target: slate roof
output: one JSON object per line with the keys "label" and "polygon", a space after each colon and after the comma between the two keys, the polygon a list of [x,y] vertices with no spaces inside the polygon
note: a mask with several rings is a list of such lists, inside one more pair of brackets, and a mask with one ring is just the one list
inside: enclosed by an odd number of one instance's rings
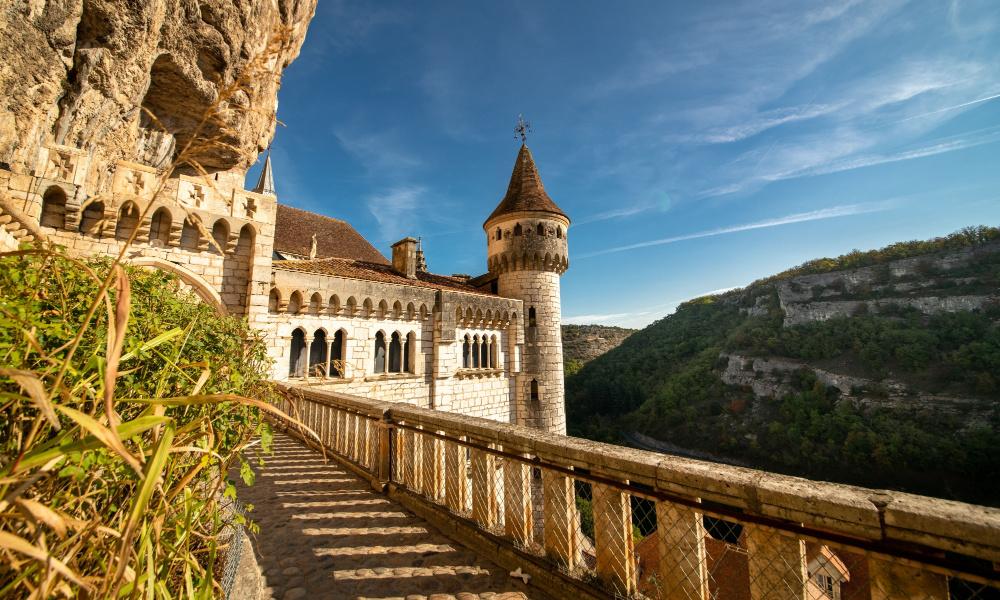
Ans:
{"label": "slate roof", "polygon": [[422,287],[492,296],[496,296],[469,284],[466,279],[441,275],[418,271],[416,279],[410,279],[399,273],[389,264],[339,258],[326,258],[328,259],[275,261],[271,264],[276,269],[335,276],[370,281]]}
{"label": "slate roof", "polygon": [[568,219],[567,215],[554,203],[545,190],[536,166],[530,151],[526,145],[522,144],[514,166],[506,194],[499,204],[487,219],[486,223],[501,215],[524,211],[540,211],[555,214]]}
{"label": "slate roof", "polygon": [[328,258],[332,257],[364,261],[384,265],[390,264],[387,259],[349,224],[340,220],[278,203],[275,228],[274,248],[277,252],[308,256],[310,251],[312,234],[317,235],[317,258]]}

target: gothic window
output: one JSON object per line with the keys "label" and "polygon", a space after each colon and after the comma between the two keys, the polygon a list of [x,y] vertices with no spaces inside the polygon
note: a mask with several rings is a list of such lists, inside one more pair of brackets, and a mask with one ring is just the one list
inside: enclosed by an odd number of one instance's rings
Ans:
{"label": "gothic window", "polygon": [[386,369],[386,351],[385,334],[380,331],[376,335],[375,342],[374,365],[374,373],[384,373]]}
{"label": "gothic window", "polygon": [[536,309],[533,307],[529,307],[528,318],[528,326],[532,328],[537,327]]}
{"label": "gothic window", "polygon": [[319,314],[323,305],[322,297],[319,292],[315,292],[310,298],[309,309],[309,314]]}
{"label": "gothic window", "polygon": [[115,235],[118,240],[127,240],[132,234],[138,226],[139,211],[137,206],[131,202],[127,202],[120,209],[118,216]]}
{"label": "gothic window", "polygon": [[299,291],[295,291],[290,296],[287,308],[287,314],[297,314],[301,311],[303,302],[302,293]]}
{"label": "gothic window", "polygon": [[[212,231],[212,236],[215,243],[211,248],[212,252],[219,253],[220,249],[223,254],[225,253],[228,241],[229,231],[228,223],[224,219],[220,219],[215,222]],[[215,247],[217,244],[218,248]]]}
{"label": "gothic window", "polygon": [[180,246],[189,250],[197,250],[199,245],[200,235],[199,229],[197,223],[194,218],[190,217],[184,220],[180,242]]}
{"label": "gothic window", "polygon": [[79,229],[81,233],[98,236],[100,235],[103,228],[104,210],[104,206],[103,202],[97,201],[91,201],[84,209],[81,218]]}
{"label": "gothic window", "polygon": [[514,233],[512,233],[516,236],[521,236],[522,234],[522,227],[520,223],[517,223],[514,228]]}
{"label": "gothic window", "polygon": [[345,377],[344,361],[345,363],[345,334],[344,330],[338,330],[335,334],[331,350],[331,368],[330,366],[331,375],[341,377]]}
{"label": "gothic window", "polygon": [[532,379],[530,385],[530,399],[535,402],[539,401],[539,387],[538,383],[536,379]]}
{"label": "gothic window", "polygon": [[489,354],[490,350],[489,341],[487,337],[483,336],[481,347],[480,364],[482,368],[490,368],[489,359]]}
{"label": "gothic window", "polygon": [[463,347],[463,368],[471,368],[471,347],[470,336],[466,335],[464,338]]}
{"label": "gothic window", "polygon": [[280,291],[276,288],[271,288],[269,296],[269,312],[273,313],[277,313],[281,298]]}
{"label": "gothic window", "polygon": [[543,236],[545,235],[545,229],[543,224],[539,223],[536,230],[538,235]]}
{"label": "gothic window", "polygon": [[330,297],[328,305],[328,311],[332,314],[340,314],[341,310],[341,305],[339,297],[335,294]]}
{"label": "gothic window", "polygon": [[389,372],[398,373],[402,371],[402,350],[401,337],[399,332],[392,333],[389,348]]}
{"label": "gothic window", "polygon": [[349,316],[354,316],[357,310],[357,300],[352,296],[347,299],[346,305],[346,314]]}
{"label": "gothic window", "polygon": [[309,354],[309,375],[326,377],[328,375],[326,371],[327,347],[326,332],[320,329],[315,331]]}
{"label": "gothic window", "polygon": [[291,341],[289,371],[289,377],[302,377],[305,372],[306,353],[305,336],[303,329],[296,329],[292,332]]}
{"label": "gothic window", "polygon": [[478,335],[473,338],[472,353],[472,368],[480,368],[480,340]]}
{"label": "gothic window", "polygon": [[47,190],[43,196],[40,223],[41,226],[63,229],[65,228],[66,205],[67,201],[65,192],[59,186],[52,186]]}
{"label": "gothic window", "polygon": [[151,245],[156,245],[164,247],[168,246],[169,242],[171,222],[172,220],[170,212],[164,207],[160,207],[154,214],[151,220],[149,239]]}

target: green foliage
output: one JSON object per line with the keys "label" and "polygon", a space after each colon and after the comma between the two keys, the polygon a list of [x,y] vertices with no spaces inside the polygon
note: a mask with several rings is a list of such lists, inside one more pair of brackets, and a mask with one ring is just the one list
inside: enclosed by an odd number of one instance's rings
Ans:
{"label": "green foliage", "polygon": [[[261,420],[259,409],[239,397],[266,398],[266,349],[260,337],[241,319],[224,317],[179,288],[177,280],[162,272],[127,269],[116,276],[110,260],[79,262],[53,251],[41,249],[0,257],[0,364],[10,368],[0,375],[0,476],[0,496],[18,500],[2,510],[1,531],[65,561],[63,578],[48,579],[47,564],[33,561],[0,564],[0,597],[21,597],[42,586],[50,592],[74,597],[87,587],[95,597],[136,592],[164,598],[164,590],[187,590],[187,596],[210,597],[214,594],[218,533],[222,525],[216,492],[234,493],[221,477],[254,433],[269,434]],[[115,331],[123,336],[120,363],[114,345]],[[100,293],[104,280],[117,281],[105,298]],[[50,512],[24,511],[24,502]],[[50,521],[24,515],[54,514]],[[116,415],[107,414],[105,394]],[[118,317],[128,314],[127,329]],[[113,434],[111,421],[122,423]]]}

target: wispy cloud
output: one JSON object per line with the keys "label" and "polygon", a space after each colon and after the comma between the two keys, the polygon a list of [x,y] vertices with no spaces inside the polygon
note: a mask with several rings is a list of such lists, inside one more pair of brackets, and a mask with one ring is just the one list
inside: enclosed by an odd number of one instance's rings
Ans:
{"label": "wispy cloud", "polygon": [[723,235],[759,229],[776,227],[798,223],[871,213],[889,210],[895,206],[895,202],[891,200],[874,203],[844,205],[805,212],[792,214],[781,217],[726,227],[702,231],[694,233],[646,241],[597,251],[583,254],[578,258],[587,258],[637,249],[674,243],[689,240]]}
{"label": "wispy cloud", "polygon": [[370,196],[366,201],[369,211],[378,223],[380,239],[385,242],[393,242],[415,232],[420,224],[419,211],[426,189],[422,186],[401,186],[392,188],[380,193]]}
{"label": "wispy cloud", "polygon": [[965,102],[910,116],[899,120],[897,123],[901,123],[907,121],[947,112],[971,106],[1000,98],[1000,93],[997,93],[984,97]]}
{"label": "wispy cloud", "polygon": [[608,323],[626,327],[644,326],[656,319],[672,312],[681,303],[694,298],[722,294],[736,289],[740,286],[733,286],[700,293],[684,298],[645,307],[635,311],[603,314],[588,314],[565,317],[561,320],[565,324],[604,324]]}
{"label": "wispy cloud", "polygon": [[421,166],[422,162],[420,158],[406,149],[393,131],[366,131],[355,128],[339,128],[334,133],[335,137],[343,148],[360,162],[369,174],[376,174],[380,177],[387,177],[398,176],[403,172]]}

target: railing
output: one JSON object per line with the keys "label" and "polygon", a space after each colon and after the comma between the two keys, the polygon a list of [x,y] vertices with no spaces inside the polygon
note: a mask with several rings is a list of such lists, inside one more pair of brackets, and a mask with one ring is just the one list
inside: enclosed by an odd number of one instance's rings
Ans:
{"label": "railing", "polygon": [[1000,597],[1000,510],[896,492],[878,491],[675,457],[541,432],[533,429],[437,411],[298,388],[285,388],[284,410],[315,431],[323,445],[371,481],[420,510],[444,516],[453,531],[468,536],[471,531],[550,584],[555,576],[563,587],[549,594],[603,597],[682,599],[981,599]]}

